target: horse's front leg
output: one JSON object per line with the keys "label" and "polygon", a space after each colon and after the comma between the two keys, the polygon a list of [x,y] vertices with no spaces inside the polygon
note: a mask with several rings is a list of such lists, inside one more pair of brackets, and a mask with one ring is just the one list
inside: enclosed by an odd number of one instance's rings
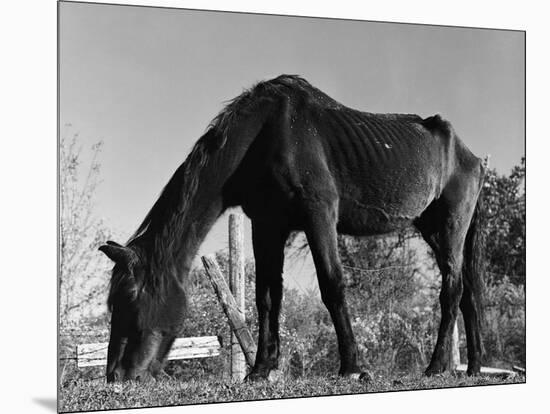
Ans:
{"label": "horse's front leg", "polygon": [[358,351],[351,325],[345,297],[345,291],[342,267],[338,253],[336,224],[337,220],[337,201],[325,204],[317,202],[308,209],[307,225],[305,230],[316,269],[322,299],[330,314],[334,325],[337,337],[341,363],[339,374],[343,376],[367,381],[371,378],[368,373],[361,370],[358,364]]}
{"label": "horse's front leg", "polygon": [[252,224],[252,233],[253,245],[256,267],[256,302],[258,313],[258,323],[259,327],[258,344],[255,365],[245,380],[267,379],[271,371],[277,369],[280,352],[279,325],[279,317],[283,285],[282,276],[284,257],[284,246],[289,233],[285,225],[275,220],[267,222],[254,220]]}

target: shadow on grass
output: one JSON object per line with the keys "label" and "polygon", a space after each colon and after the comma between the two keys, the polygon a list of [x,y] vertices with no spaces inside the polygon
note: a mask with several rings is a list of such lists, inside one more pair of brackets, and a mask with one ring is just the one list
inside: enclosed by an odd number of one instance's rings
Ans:
{"label": "shadow on grass", "polygon": [[56,412],[57,412],[57,399],[55,398],[33,398],[33,402],[41,406],[46,408],[51,411]]}

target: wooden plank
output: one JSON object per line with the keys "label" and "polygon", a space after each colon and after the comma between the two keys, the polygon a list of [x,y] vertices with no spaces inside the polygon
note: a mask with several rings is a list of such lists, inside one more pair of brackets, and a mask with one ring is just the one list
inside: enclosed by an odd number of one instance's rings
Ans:
{"label": "wooden plank", "polygon": [[220,344],[217,336],[210,336],[208,337],[177,338],[169,353],[167,359],[170,360],[185,359],[209,357],[220,355]]}
{"label": "wooden plank", "polygon": [[107,354],[108,342],[102,343],[81,344],[77,345],[77,366],[80,367],[96,366],[101,365],[106,365],[107,361]]}
{"label": "wooden plank", "polygon": [[235,300],[228,287],[216,261],[214,255],[202,256],[203,264],[225,313],[228,318],[230,326],[238,339],[246,359],[247,363],[251,368],[254,364],[256,351],[256,347],[252,336],[246,324],[244,316],[239,310]]}
{"label": "wooden plank", "polygon": [[525,368],[524,368],[517,366],[513,366],[513,370],[516,372],[520,372],[518,373],[523,374],[525,375],[526,371]]}
{"label": "wooden plank", "polygon": [[[230,290],[235,299],[238,311],[242,314],[244,320],[245,302],[244,247],[244,216],[241,214],[231,214],[229,217],[229,284]],[[231,332],[231,377],[233,380],[242,381],[246,374],[246,366],[245,357],[243,353],[238,339],[234,332]]]}
{"label": "wooden plank", "polygon": [[[220,344],[217,336],[210,336],[206,337],[176,338],[167,358],[169,360],[200,358],[215,356],[219,355],[220,351]],[[77,367],[83,367],[107,365],[107,354],[108,342],[101,343],[81,344],[77,346]]]}
{"label": "wooden plank", "polygon": [[[481,375],[500,376],[504,376],[511,377],[516,376],[516,372],[504,369],[503,369],[488,367],[481,367],[480,372]],[[467,370],[467,365],[465,364],[461,364],[457,366],[455,370],[461,372],[466,372]]]}

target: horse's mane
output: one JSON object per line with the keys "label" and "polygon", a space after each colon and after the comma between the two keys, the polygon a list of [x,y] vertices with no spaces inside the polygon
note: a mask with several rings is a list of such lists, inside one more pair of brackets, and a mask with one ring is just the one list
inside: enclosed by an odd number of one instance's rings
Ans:
{"label": "horse's mane", "polygon": [[163,189],[159,197],[131,238],[129,239],[128,244],[132,244],[147,232],[156,230],[167,220],[166,213],[177,214],[183,214],[188,206],[189,202],[197,191],[200,172],[214,153],[225,146],[230,129],[235,123],[238,115],[248,111],[254,100],[255,90],[251,88],[229,101],[226,105],[209,124],[205,133],[196,143],[185,161],[179,166]]}
{"label": "horse's mane", "polygon": [[128,245],[133,244],[149,232],[153,232],[160,229],[166,219],[168,219],[167,213],[175,215],[185,212],[190,200],[197,190],[198,184],[199,173],[210,157],[209,148],[216,146],[216,137],[209,130],[195,145],[186,160],[179,166],[161,192],[161,194],[147,214],[138,228],[128,241]]}

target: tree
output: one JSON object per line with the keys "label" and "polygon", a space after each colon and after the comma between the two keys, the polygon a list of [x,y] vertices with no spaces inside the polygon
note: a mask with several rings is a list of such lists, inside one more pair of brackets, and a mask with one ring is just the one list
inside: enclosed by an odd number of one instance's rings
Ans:
{"label": "tree", "polygon": [[102,141],[91,146],[91,159],[88,163],[83,162],[82,147],[79,143],[78,134],[74,133],[70,138],[63,136],[60,140],[59,156],[60,170],[59,185],[60,219],[60,259],[59,290],[60,322],[62,326],[73,324],[82,318],[104,311],[103,303],[108,279],[105,263],[97,253],[97,247],[110,237],[110,233],[102,220],[94,214],[94,199],[100,180],[100,165],[98,157],[102,147]]}
{"label": "tree", "polygon": [[486,244],[487,271],[492,280],[499,280],[507,276],[511,282],[517,285],[523,285],[525,281],[525,268],[526,246],[525,231],[526,227],[525,178],[525,157],[522,157],[520,165],[514,167],[509,176],[499,175],[494,168],[487,171],[483,190],[483,199],[484,207],[483,222]]}

